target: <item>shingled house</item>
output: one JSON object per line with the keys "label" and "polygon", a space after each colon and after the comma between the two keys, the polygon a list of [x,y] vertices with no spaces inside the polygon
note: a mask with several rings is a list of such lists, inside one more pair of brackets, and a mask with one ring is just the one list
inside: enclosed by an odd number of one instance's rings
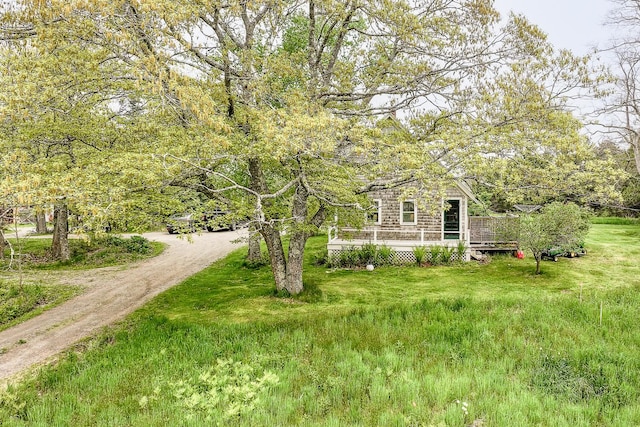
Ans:
{"label": "shingled house", "polygon": [[422,210],[417,200],[403,198],[403,188],[388,189],[370,193],[374,206],[368,217],[367,224],[362,229],[332,227],[329,232],[329,238],[327,248],[330,256],[352,247],[360,247],[364,244],[386,245],[394,250],[399,262],[415,262],[413,248],[419,246],[438,246],[458,247],[461,241],[467,249],[464,255],[464,260],[469,261],[471,252],[470,218],[468,214],[469,203],[476,200],[468,186],[463,181],[455,181],[446,191],[446,195],[441,201],[441,208],[435,211]]}

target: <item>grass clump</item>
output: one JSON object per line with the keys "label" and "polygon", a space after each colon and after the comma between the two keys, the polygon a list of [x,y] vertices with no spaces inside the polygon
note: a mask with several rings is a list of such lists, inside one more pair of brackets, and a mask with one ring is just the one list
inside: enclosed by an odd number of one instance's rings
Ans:
{"label": "grass clump", "polygon": [[36,284],[25,284],[19,285],[0,279],[0,330],[5,329],[21,321],[23,321],[40,313],[44,310],[58,304],[75,295],[79,292],[79,288],[66,286],[48,286]]}

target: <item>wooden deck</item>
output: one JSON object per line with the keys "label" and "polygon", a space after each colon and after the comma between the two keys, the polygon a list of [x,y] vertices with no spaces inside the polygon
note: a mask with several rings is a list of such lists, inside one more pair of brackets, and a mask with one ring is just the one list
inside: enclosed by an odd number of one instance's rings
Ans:
{"label": "wooden deck", "polygon": [[466,259],[479,258],[482,254],[513,251],[517,249],[517,217],[469,217],[469,223],[467,231],[461,234],[461,239],[444,239],[444,232],[419,229],[391,229],[373,228],[353,229],[343,228],[339,230],[333,226],[329,230],[327,249],[329,253],[337,253],[353,247],[357,248],[367,244],[384,245],[391,248],[402,257],[410,259],[413,255],[413,248],[423,246],[438,246],[457,247],[462,241],[467,248]]}
{"label": "wooden deck", "polygon": [[[435,246],[446,246],[452,248],[456,248],[461,241],[465,244],[466,248],[464,260],[469,261],[472,255],[472,250],[468,242],[464,240],[455,240],[444,239],[444,233],[433,232],[429,232],[425,230],[407,230],[351,229],[340,229],[340,235],[337,229],[329,228],[329,240],[327,246],[328,254],[335,254],[353,248],[359,248],[367,244],[384,245],[394,250],[399,261],[408,263],[415,262],[413,249],[422,246],[428,247]],[[339,236],[349,236],[348,238]]]}
{"label": "wooden deck", "polygon": [[496,247],[510,247],[517,244],[517,229],[519,217],[486,217],[469,217],[469,221],[470,237],[469,241],[472,246],[490,249]]}

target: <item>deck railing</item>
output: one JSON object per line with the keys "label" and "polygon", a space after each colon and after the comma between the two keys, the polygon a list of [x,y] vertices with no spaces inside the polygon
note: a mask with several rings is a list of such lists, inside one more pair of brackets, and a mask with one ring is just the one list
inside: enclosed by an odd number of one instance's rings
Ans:
{"label": "deck railing", "polygon": [[514,216],[510,217],[469,216],[470,241],[472,245],[491,245],[507,243],[512,244],[518,241],[518,228],[519,218]]}
{"label": "deck railing", "polygon": [[[332,226],[329,230],[329,243],[333,243],[339,240],[350,241],[364,241],[376,244],[394,241],[412,242],[416,245],[423,245],[435,242],[443,243],[450,242],[457,242],[459,239],[444,239],[444,232],[421,229],[408,230],[404,229],[370,228],[339,228]],[[475,216],[469,218],[469,229],[462,233],[462,240],[474,246],[486,246],[507,244],[512,245],[517,242],[518,225],[519,217],[501,217]]]}
{"label": "deck railing", "polygon": [[461,233],[463,239],[444,239],[444,232],[421,229],[412,230],[365,228],[361,229],[349,228],[345,228],[329,227],[329,244],[339,240],[352,241],[364,241],[376,244],[392,241],[400,241],[413,242],[417,245],[423,245],[435,242],[445,243],[450,242],[453,246],[460,240],[469,242],[469,232]]}

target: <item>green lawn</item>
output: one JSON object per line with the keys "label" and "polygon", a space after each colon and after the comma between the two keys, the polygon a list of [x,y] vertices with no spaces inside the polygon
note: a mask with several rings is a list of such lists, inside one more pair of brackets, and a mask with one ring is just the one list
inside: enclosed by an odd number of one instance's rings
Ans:
{"label": "green lawn", "polygon": [[[122,324],[82,344],[56,366],[4,393],[0,407],[0,418],[6,425],[191,426],[228,425],[266,426],[423,425],[465,426],[481,419],[485,426],[545,426],[640,425],[640,265],[640,226],[596,224],[587,239],[588,257],[543,263],[543,274],[536,277],[532,258],[495,257],[490,264],[427,268],[379,268],[372,272],[332,270],[307,264],[305,278],[308,291],[299,298],[275,299],[269,270],[244,268],[241,250],[161,295]],[[309,261],[322,250],[324,239],[313,238],[308,249]]]}

